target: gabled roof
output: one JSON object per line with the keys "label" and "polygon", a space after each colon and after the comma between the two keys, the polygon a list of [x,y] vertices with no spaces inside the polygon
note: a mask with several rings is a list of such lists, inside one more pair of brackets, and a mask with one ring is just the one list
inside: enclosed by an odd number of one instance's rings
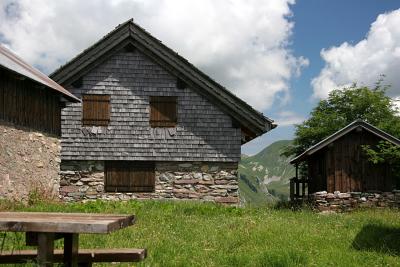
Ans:
{"label": "gabled roof", "polygon": [[250,131],[256,137],[276,127],[272,120],[266,117],[205,74],[181,56],[163,44],[130,19],[124,23],[119,25],[112,31],[97,42],[79,54],[74,58],[53,72],[50,76],[56,81],[63,85],[70,84],[83,75],[102,62],[116,51],[130,44],[143,53],[162,66],[168,71],[188,84],[192,88],[218,106],[240,124],[241,128]]}
{"label": "gabled roof", "polygon": [[356,120],[345,127],[334,133],[308,149],[290,161],[291,164],[300,162],[306,157],[311,155],[325,147],[331,143],[352,131],[357,128],[360,127],[373,134],[395,145],[400,146],[400,140],[393,136],[366,122],[361,120]]}
{"label": "gabled roof", "polygon": [[66,98],[71,101],[75,102],[79,102],[81,101],[64,88],[35,68],[27,63],[15,54],[8,49],[1,45],[0,46],[0,66],[13,72],[35,81],[41,84],[62,94]]}

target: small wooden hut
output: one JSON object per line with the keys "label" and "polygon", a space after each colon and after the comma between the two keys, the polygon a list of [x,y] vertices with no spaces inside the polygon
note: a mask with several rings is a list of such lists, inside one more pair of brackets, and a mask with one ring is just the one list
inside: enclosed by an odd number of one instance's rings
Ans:
{"label": "small wooden hut", "polygon": [[[362,145],[375,145],[384,140],[396,145],[400,147],[400,140],[377,128],[372,125],[360,120],[357,120],[311,147],[293,159],[290,163],[296,165],[296,176],[291,181],[290,185],[291,199],[294,200],[303,198],[306,194],[310,194],[321,191],[325,191],[332,193],[336,191],[345,192],[371,192],[375,191],[386,192],[392,191],[396,186],[391,166],[387,164],[375,164],[371,163],[363,152]],[[298,166],[305,163],[307,166],[307,177],[298,178]]]}

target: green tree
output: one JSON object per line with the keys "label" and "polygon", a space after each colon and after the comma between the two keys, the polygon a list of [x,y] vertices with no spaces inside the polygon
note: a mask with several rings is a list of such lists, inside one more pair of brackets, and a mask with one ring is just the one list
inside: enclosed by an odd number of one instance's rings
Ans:
{"label": "green tree", "polygon": [[309,118],[301,124],[296,125],[295,138],[293,144],[285,150],[284,155],[289,156],[294,156],[301,153],[311,146],[317,143],[345,126],[358,119],[363,120],[397,137],[400,137],[400,119],[398,115],[398,110],[392,99],[385,94],[388,87],[381,85],[382,80],[378,80],[375,88],[359,87],[355,84],[351,87],[340,90],[335,90],[331,92],[326,100],[321,100],[317,106],[312,111]]}

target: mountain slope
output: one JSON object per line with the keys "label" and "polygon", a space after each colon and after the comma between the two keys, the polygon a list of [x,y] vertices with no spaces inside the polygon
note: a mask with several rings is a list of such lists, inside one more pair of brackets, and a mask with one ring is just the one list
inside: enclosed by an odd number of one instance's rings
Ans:
{"label": "mountain slope", "polygon": [[243,156],[239,165],[239,183],[241,195],[247,203],[256,204],[260,204],[281,199],[287,199],[289,194],[289,179],[293,177],[295,172],[294,167],[289,163],[290,159],[280,155],[285,147],[291,144],[292,141],[288,140],[282,140],[273,143],[265,148],[257,154],[253,156]]}

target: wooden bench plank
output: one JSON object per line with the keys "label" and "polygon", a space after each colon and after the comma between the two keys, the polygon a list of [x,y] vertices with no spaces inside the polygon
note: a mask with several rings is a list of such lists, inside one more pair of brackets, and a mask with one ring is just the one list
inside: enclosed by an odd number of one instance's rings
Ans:
{"label": "wooden bench plank", "polygon": [[[136,262],[144,260],[147,256],[147,252],[146,249],[118,248],[120,249],[79,249],[78,260],[79,263],[102,262]],[[15,251],[3,251],[0,255],[0,264],[11,263],[25,263],[29,261],[35,261],[37,257],[37,250],[17,250]],[[54,256],[53,258],[54,262],[63,262],[63,250],[54,250]]]}
{"label": "wooden bench plank", "polygon": [[96,214],[74,213],[54,213],[32,212],[0,212],[0,231],[23,232],[42,232],[65,233],[108,233],[133,225],[135,222],[135,215]]}

